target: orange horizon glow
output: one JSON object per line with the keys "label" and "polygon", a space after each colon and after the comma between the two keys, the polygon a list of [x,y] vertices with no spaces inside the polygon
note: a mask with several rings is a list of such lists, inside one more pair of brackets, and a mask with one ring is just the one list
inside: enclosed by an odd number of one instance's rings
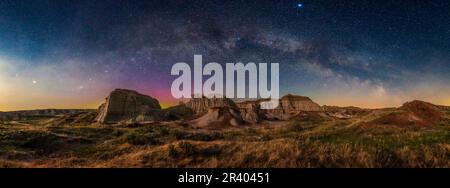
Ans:
{"label": "orange horizon glow", "polygon": [[[58,101],[59,103],[53,105],[41,104],[32,104],[28,105],[24,104],[15,105],[4,105],[4,100],[0,105],[0,111],[4,112],[13,111],[27,110],[50,109],[97,109],[101,104],[105,102],[104,100],[98,100],[89,103],[71,104],[68,102],[64,102]],[[346,99],[334,100],[330,98],[324,99],[314,99],[314,97],[311,97],[312,100],[317,103],[321,106],[334,106],[345,107],[352,106],[361,108],[372,109],[399,107],[404,103],[414,100],[421,100],[417,99],[407,100],[393,104],[385,103],[386,104],[369,103],[365,103],[361,101],[356,100],[350,101],[352,100]],[[181,100],[174,100],[167,101],[169,100],[160,101],[160,105],[163,109],[169,107],[178,105]],[[437,105],[450,106],[450,99],[445,99],[441,100],[422,100]]]}

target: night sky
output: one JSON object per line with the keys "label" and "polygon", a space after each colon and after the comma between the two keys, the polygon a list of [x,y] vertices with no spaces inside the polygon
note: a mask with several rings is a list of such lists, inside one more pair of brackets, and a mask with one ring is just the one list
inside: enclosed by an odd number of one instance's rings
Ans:
{"label": "night sky", "polygon": [[409,100],[418,99],[450,106],[450,31],[450,0],[425,1],[421,0],[398,0],[394,1],[366,0],[319,0],[229,1],[217,0],[193,1],[183,0],[173,1],[93,0],[86,1],[46,0],[0,0],[0,110],[11,110],[45,108],[96,108],[113,88],[128,88],[156,97],[165,106],[176,104],[170,93],[171,82],[177,77],[169,75],[173,64],[179,62],[193,63],[193,54],[201,54],[205,63],[212,62],[227,63],[246,62],[265,63],[280,63],[280,94],[293,93],[308,96],[321,105],[330,105],[370,107],[385,107],[398,106]]}

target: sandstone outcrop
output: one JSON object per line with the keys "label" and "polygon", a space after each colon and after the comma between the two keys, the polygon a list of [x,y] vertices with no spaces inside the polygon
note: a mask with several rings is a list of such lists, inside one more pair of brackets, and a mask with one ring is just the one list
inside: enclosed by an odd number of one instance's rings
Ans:
{"label": "sandstone outcrop", "polygon": [[279,107],[284,109],[296,111],[310,111],[308,112],[315,111],[322,111],[322,108],[318,104],[314,102],[308,97],[301,96],[289,94],[284,96],[280,99],[280,105]]}
{"label": "sandstone outcrop", "polygon": [[260,106],[258,102],[254,101],[246,101],[244,102],[236,103],[237,107],[238,107],[242,117],[246,122],[255,123],[259,123],[265,117],[264,114],[260,108]]}
{"label": "sandstone outcrop", "polygon": [[165,120],[173,120],[186,119],[191,117],[194,115],[194,111],[190,108],[188,107],[184,104],[179,104],[181,105],[173,106],[163,110],[163,116]]}
{"label": "sandstone outcrop", "polygon": [[210,108],[217,107],[226,107],[237,108],[237,107],[233,100],[226,98],[218,98],[214,97],[212,98],[202,97],[200,98],[193,98],[188,102],[186,104],[187,107],[192,109],[195,114],[203,114],[207,112]]}
{"label": "sandstone outcrop", "polygon": [[200,117],[190,122],[194,127],[200,128],[219,129],[244,125],[244,122],[241,116],[239,111],[235,108],[234,108],[226,106],[222,107],[212,107],[208,109],[207,113]]}
{"label": "sandstone outcrop", "polygon": [[234,101],[225,97],[223,98],[214,97],[210,98],[204,97],[199,98],[193,98],[185,104],[187,108],[191,109],[192,111],[198,118],[189,122],[195,127],[203,127],[215,129],[220,129],[230,127],[240,126],[245,124],[238,107]]}
{"label": "sandstone outcrop", "polygon": [[277,108],[273,109],[267,109],[263,110],[265,117],[265,118],[269,119],[280,120],[288,120],[300,115],[305,112],[322,112],[323,110],[320,105],[319,105],[311,100],[311,99],[307,97],[288,94],[279,99],[279,104]]}
{"label": "sandstone outcrop", "polygon": [[134,119],[138,121],[145,121],[150,120],[159,119],[161,115],[161,107],[158,100],[146,95],[141,94],[135,91],[123,89],[116,89],[110,93],[110,95],[106,98],[106,102],[100,106],[98,111],[98,115],[95,120],[101,123],[116,123],[121,121],[125,121]]}
{"label": "sandstone outcrop", "polygon": [[267,100],[262,99],[255,101],[248,101],[237,103],[237,107],[238,106],[244,120],[255,123],[259,122],[264,119],[271,120],[288,120],[300,116],[304,116],[306,112],[323,112],[322,107],[307,97],[288,94],[279,99],[279,106],[274,109],[260,109],[260,103]]}

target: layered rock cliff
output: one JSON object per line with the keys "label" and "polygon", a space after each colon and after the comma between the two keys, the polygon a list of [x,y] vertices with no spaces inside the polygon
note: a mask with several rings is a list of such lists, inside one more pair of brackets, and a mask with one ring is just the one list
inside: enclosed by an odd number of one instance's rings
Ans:
{"label": "layered rock cliff", "polygon": [[139,93],[135,91],[122,89],[116,89],[106,98],[106,102],[99,107],[98,114],[95,121],[102,123],[114,123],[131,120],[138,122],[142,122],[156,120],[166,120],[189,119],[196,117],[201,117],[194,123],[202,125],[218,123],[223,124],[225,120],[229,125],[239,125],[245,122],[252,123],[258,123],[264,119],[271,120],[288,120],[300,115],[304,112],[319,112],[323,111],[319,105],[307,97],[292,95],[286,95],[279,100],[279,106],[274,109],[264,110],[260,108],[260,103],[264,100],[242,102],[236,104],[233,100],[226,98],[208,98],[204,97],[200,98],[193,98],[187,103],[165,109],[161,109],[159,102],[154,98]]}
{"label": "layered rock cliff", "polygon": [[98,114],[95,121],[102,123],[115,123],[121,121],[133,119],[137,119],[140,121],[150,120],[154,118],[158,118],[159,114],[161,110],[161,106],[157,100],[149,96],[141,94],[135,91],[123,89],[116,89],[110,93],[110,95],[106,98],[106,102],[99,107]]}
{"label": "layered rock cliff", "polygon": [[210,108],[217,107],[226,107],[237,108],[237,107],[233,100],[226,98],[215,98],[217,97],[209,98],[203,97],[201,98],[193,98],[188,102],[185,104],[187,107],[192,109],[195,114],[203,114],[207,112]]}
{"label": "layered rock cliff", "polygon": [[288,120],[297,116],[304,112],[322,112],[323,110],[321,106],[314,102],[308,97],[293,95],[289,94],[289,95],[284,96],[279,100],[279,104],[277,108],[273,109],[260,109],[260,103],[265,100],[252,101],[248,101],[244,102],[238,104],[243,115],[244,119],[257,120],[265,119],[272,120]]}

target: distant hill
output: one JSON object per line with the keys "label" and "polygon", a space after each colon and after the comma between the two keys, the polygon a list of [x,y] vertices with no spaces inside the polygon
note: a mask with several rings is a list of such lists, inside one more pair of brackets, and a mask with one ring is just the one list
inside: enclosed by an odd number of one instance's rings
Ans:
{"label": "distant hill", "polygon": [[92,112],[96,110],[90,109],[39,109],[37,110],[26,110],[16,111],[0,112],[0,120],[5,121],[20,120],[24,118],[46,116],[54,116],[72,114],[83,112]]}
{"label": "distant hill", "polygon": [[391,112],[387,114],[377,118],[367,123],[373,125],[393,125],[401,127],[410,126],[430,126],[438,124],[444,121],[448,121],[448,116],[445,110],[448,107],[438,106],[427,102],[416,100],[404,103],[401,107],[395,109]]}

